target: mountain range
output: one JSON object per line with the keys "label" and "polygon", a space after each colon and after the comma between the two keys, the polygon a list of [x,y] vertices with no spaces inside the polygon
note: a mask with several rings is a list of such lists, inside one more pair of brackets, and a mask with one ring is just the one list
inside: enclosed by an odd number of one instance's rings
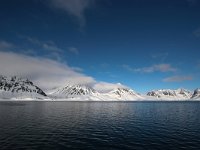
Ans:
{"label": "mountain range", "polygon": [[190,98],[194,95],[193,94],[191,91],[184,89],[170,90],[172,89],[163,89],[159,90],[154,90],[147,93],[147,96],[149,96],[159,99],[159,98],[168,100],[172,99],[173,100],[177,100],[182,99],[180,100],[185,100],[192,99]]}
{"label": "mountain range", "polygon": [[140,94],[131,89],[127,88],[117,88],[110,91],[106,93],[102,93],[97,91],[91,87],[86,85],[67,85],[51,90],[51,92],[47,92],[45,93],[42,89],[35,85],[34,84],[34,83],[27,79],[14,76],[12,77],[0,76],[0,99],[3,100],[47,100],[74,101],[111,101],[133,101],[156,100],[174,100],[172,101],[181,100],[200,100],[200,89],[197,89],[192,92],[188,90],[184,89],[180,89],[174,90],[168,89],[154,90],[149,92],[145,95]]}

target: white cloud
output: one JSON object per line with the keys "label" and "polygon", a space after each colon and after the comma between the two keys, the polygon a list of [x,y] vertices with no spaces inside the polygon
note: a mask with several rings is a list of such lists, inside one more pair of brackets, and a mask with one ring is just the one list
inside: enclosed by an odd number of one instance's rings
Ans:
{"label": "white cloud", "polygon": [[56,61],[46,58],[37,58],[11,52],[0,52],[0,74],[10,76],[16,75],[29,78],[30,79],[37,85],[44,89],[48,89],[60,86],[64,84],[94,84],[96,81],[91,77],[78,72],[74,69],[65,64],[60,63]]}
{"label": "white cloud", "polygon": [[79,50],[77,48],[73,47],[69,47],[68,50],[73,53],[77,55],[79,54]]}
{"label": "white cloud", "polygon": [[53,7],[60,9],[67,12],[70,15],[75,17],[78,21],[81,27],[83,27],[84,26],[86,21],[85,20],[85,10],[88,9],[95,0],[51,0],[51,5],[52,3]]}
{"label": "white cloud", "polygon": [[191,76],[171,76],[173,77],[169,77],[162,80],[165,82],[177,82],[188,81],[193,80],[193,77]]}
{"label": "white cloud", "polygon": [[105,93],[117,88],[126,88],[128,87],[119,83],[113,83],[103,82],[99,82],[95,84],[93,88],[97,90],[98,91],[103,92],[101,93]]}
{"label": "white cloud", "polygon": [[127,87],[119,83],[116,84],[112,83],[102,82],[98,82],[92,77],[85,75],[81,73],[82,69],[75,67],[71,67],[66,64],[55,61],[48,58],[41,58],[28,56],[23,54],[19,54],[12,52],[1,52],[0,50],[0,74],[2,75],[11,76],[16,75],[22,77],[27,78],[34,82],[34,84],[38,86],[44,90],[46,90],[69,84],[78,84],[89,85],[98,91],[101,92],[111,91],[113,89],[120,87]]}
{"label": "white cloud", "polygon": [[173,72],[177,71],[177,69],[172,67],[170,64],[155,64],[157,65],[148,66],[150,67],[136,68],[136,69],[131,67],[128,65],[123,65],[122,67],[127,70],[133,72],[149,73],[158,72]]}

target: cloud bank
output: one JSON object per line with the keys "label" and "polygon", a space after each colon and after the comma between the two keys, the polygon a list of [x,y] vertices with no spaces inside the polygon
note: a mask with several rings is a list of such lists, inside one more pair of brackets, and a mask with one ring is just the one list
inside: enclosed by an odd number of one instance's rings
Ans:
{"label": "cloud bank", "polygon": [[1,74],[8,76],[11,76],[16,75],[29,78],[39,86],[44,89],[47,89],[57,87],[63,85],[63,83],[76,84],[90,84],[95,83],[95,80],[91,77],[90,77],[78,72],[74,69],[65,64],[60,63],[56,61],[46,58],[37,58],[15,53],[9,52],[0,52],[0,68]]}
{"label": "cloud bank", "polygon": [[104,93],[108,92],[116,88],[127,88],[127,86],[123,85],[120,83],[115,84],[113,83],[101,82],[99,82],[95,84],[93,88],[96,89],[96,90],[101,92]]}
{"label": "cloud bank", "polygon": [[75,67],[71,67],[66,64],[53,60],[46,58],[33,57],[22,54],[18,54],[13,52],[1,52],[0,50],[0,74],[2,75],[11,76],[16,75],[21,77],[28,78],[44,90],[47,90],[61,86],[63,86],[69,84],[79,84],[88,85],[94,88],[98,91],[102,92],[111,90],[118,87],[125,87],[124,85],[104,82],[100,82],[96,81],[93,77],[88,76],[80,72],[82,70],[80,69]]}

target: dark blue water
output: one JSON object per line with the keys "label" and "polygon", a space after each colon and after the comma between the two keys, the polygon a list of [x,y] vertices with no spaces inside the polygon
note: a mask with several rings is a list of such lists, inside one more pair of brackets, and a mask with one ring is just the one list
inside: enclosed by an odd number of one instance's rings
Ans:
{"label": "dark blue water", "polygon": [[160,150],[166,149],[170,150],[171,149],[200,149],[200,102],[0,102],[0,150],[9,149],[88,149],[120,149],[124,150],[129,149],[141,149],[148,150],[156,149]]}

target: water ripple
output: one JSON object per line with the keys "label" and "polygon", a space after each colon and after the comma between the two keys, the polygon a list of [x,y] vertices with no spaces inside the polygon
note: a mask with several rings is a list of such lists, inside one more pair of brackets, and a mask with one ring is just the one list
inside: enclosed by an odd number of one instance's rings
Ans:
{"label": "water ripple", "polygon": [[0,102],[0,150],[15,149],[107,149],[121,149],[125,150],[132,149],[144,150],[151,149],[166,149],[170,150],[177,149],[200,149],[200,102],[179,102],[174,103],[160,102],[131,102],[125,103],[87,102],[25,102],[21,103],[15,102]]}

